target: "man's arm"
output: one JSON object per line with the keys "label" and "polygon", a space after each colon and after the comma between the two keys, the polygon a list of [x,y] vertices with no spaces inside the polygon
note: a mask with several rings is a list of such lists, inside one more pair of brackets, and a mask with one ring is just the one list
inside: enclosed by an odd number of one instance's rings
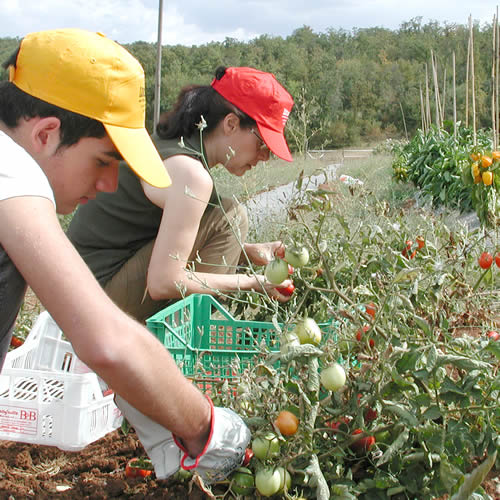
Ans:
{"label": "man's arm", "polygon": [[210,405],[198,389],[183,376],[168,352],[149,331],[124,313],[109,299],[69,241],[60,226],[51,201],[38,197],[19,197],[0,201],[0,242],[27,282],[71,342],[79,358],[98,374],[119,394],[134,407],[180,437],[194,456],[199,453],[206,441],[210,423]]}

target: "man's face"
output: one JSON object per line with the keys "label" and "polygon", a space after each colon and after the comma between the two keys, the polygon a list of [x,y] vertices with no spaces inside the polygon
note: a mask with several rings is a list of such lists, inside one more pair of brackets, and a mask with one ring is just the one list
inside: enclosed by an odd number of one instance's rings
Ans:
{"label": "man's face", "polygon": [[112,192],[117,189],[118,177],[118,168],[121,157],[108,135],[102,138],[81,138],[78,143],[72,146],[60,148],[54,155],[44,160],[44,169],[48,177],[55,196],[57,212],[61,214],[71,213],[78,205],[87,203],[89,199],[94,199],[98,192]]}

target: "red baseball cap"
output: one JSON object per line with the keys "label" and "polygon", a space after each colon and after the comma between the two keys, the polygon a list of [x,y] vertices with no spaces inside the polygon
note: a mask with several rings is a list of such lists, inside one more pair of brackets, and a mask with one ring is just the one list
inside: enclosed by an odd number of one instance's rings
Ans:
{"label": "red baseball cap", "polygon": [[284,136],[284,128],[294,103],[293,99],[289,93],[283,88],[272,74],[247,67],[229,67],[220,79],[215,78],[210,85],[227,100],[256,121],[259,132],[262,138],[271,151],[280,158],[289,161],[293,160]]}

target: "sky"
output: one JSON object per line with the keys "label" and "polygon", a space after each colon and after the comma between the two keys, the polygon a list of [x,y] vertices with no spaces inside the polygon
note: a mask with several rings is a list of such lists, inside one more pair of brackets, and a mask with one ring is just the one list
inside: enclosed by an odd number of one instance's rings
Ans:
{"label": "sky", "polygon": [[[162,33],[162,45],[199,45],[231,38],[241,41],[248,41],[263,35],[287,37],[295,30],[307,25],[316,33],[324,33],[329,29],[345,29],[379,27],[398,29],[402,23],[421,16],[424,24],[431,21],[452,24],[468,24],[469,15],[481,24],[491,23],[499,5],[491,0],[257,0],[163,0]],[[101,32],[122,44],[138,41],[157,42],[160,0],[0,0],[0,37],[21,37],[33,31],[66,27],[75,27]]]}

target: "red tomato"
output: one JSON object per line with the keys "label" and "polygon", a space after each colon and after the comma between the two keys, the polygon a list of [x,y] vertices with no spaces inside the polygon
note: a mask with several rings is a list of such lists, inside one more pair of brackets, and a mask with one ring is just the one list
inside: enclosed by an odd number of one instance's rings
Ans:
{"label": "red tomato", "polygon": [[478,260],[479,266],[483,269],[487,269],[491,267],[493,260],[493,256],[488,252],[483,252],[479,258]]}
{"label": "red tomato", "polygon": [[492,340],[496,341],[500,339],[500,334],[498,332],[494,331],[489,331],[487,334],[488,338],[490,338]]}
{"label": "red tomato", "polygon": [[[356,339],[359,341],[361,341],[363,336],[363,332],[365,333],[370,330],[370,326],[368,325],[364,325],[361,332],[361,330],[358,330],[356,334]],[[370,347],[374,347],[375,343],[374,339],[371,339],[370,337],[369,342]]]}
{"label": "red tomato", "polygon": [[127,464],[125,469],[125,473],[126,477],[130,478],[134,478],[141,477],[143,478],[151,475],[153,471],[153,467],[151,461],[145,458],[137,458],[137,457],[130,460]]}
{"label": "red tomato", "polygon": [[366,408],[366,409],[364,413],[364,418],[366,422],[371,422],[375,420],[376,419],[378,415],[377,411],[372,408]]}
{"label": "red tomato", "polygon": [[500,252],[498,253],[497,253],[495,257],[495,261],[498,268],[499,267],[500,269]]}
{"label": "red tomato", "polygon": [[418,246],[419,249],[422,249],[425,245],[425,241],[423,237],[422,236],[418,236],[416,239]]}
{"label": "red tomato", "polygon": [[373,318],[375,318],[376,312],[376,307],[374,303],[372,302],[371,302],[365,306],[366,313],[372,317]]}
{"label": "red tomato", "polygon": [[276,287],[276,290],[283,295],[287,296],[291,296],[293,293],[295,289],[295,287],[293,283],[292,283],[286,287]]}
{"label": "red tomato", "polygon": [[18,337],[13,335],[11,338],[10,344],[11,346],[16,348],[24,344],[24,340]]}
{"label": "red tomato", "polygon": [[[358,452],[367,452],[375,443],[375,436],[368,436],[361,438],[350,445],[352,450]],[[353,431],[352,435],[356,435],[363,432],[360,428]]]}
{"label": "red tomato", "polygon": [[332,421],[334,420],[325,422],[325,425],[337,432],[342,424],[349,426],[349,419],[346,417],[341,417],[340,420]]}
{"label": "red tomato", "polygon": [[402,254],[405,258],[406,256],[407,258],[408,252],[411,248],[413,244],[413,241],[411,240],[407,240],[406,243],[406,247],[403,249]]}
{"label": "red tomato", "polygon": [[289,263],[288,265],[288,274],[291,275],[294,273],[294,270],[293,265],[292,267]]}
{"label": "red tomato", "polygon": [[253,450],[250,448],[246,448],[245,454],[242,465],[244,466],[248,465],[252,458],[253,458],[254,454]]}

